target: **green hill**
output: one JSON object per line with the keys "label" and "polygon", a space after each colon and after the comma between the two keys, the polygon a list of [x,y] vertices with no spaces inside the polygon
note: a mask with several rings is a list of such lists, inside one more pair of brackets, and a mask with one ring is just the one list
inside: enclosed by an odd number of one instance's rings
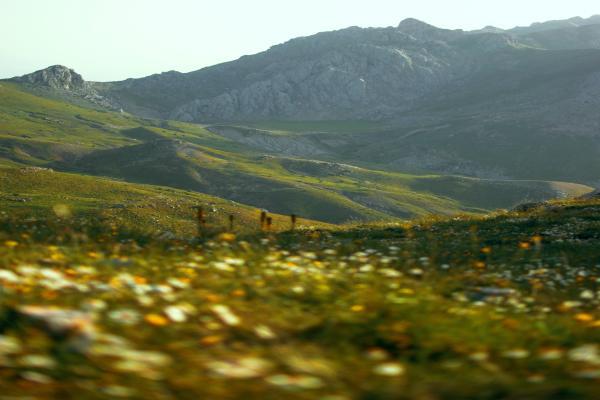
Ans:
{"label": "green hill", "polygon": [[[482,212],[499,207],[508,208],[525,201],[538,201],[556,197],[581,194],[592,189],[574,184],[559,192],[553,182],[490,181],[449,176],[421,176],[361,168],[344,164],[286,157],[272,151],[268,157],[263,150],[212,132],[198,125],[138,118],[127,114],[86,108],[54,99],[40,97],[23,89],[18,84],[1,82],[0,90],[0,163],[9,166],[29,165],[50,167],[56,170],[116,178],[130,182],[165,186],[204,193],[282,214],[297,214],[307,218],[335,223],[407,218],[431,214],[451,214],[465,212]],[[333,123],[324,123],[312,128],[331,129]],[[280,128],[290,129],[289,125],[278,124]],[[347,122],[344,129],[352,129]],[[289,134],[282,131],[281,138]]]}

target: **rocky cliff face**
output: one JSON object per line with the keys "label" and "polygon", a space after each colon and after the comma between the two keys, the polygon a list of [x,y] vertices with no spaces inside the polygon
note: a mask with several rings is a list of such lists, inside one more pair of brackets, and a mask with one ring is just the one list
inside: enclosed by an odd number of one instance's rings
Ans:
{"label": "rocky cliff face", "polygon": [[[324,34],[319,37],[298,39],[270,50],[254,59],[240,60],[238,65],[230,64],[225,74],[236,75],[238,67],[249,72],[243,74],[240,81],[232,83],[233,88],[226,88],[215,96],[208,96],[192,100],[175,108],[171,114],[172,118],[190,121],[215,120],[287,118],[292,119],[331,119],[358,118],[373,119],[384,118],[400,109],[408,107],[411,102],[447,84],[457,75],[465,72],[460,51],[433,41],[425,43],[407,33],[397,29],[364,30],[357,28],[351,28],[346,30]],[[250,64],[260,62],[259,68],[249,70]]]}
{"label": "rocky cliff face", "polygon": [[403,20],[397,27],[364,29],[355,27],[294,39],[258,54],[186,74],[171,72],[140,79],[113,83],[99,90],[122,105],[124,109],[143,115],[199,122],[278,119],[305,120],[336,119],[390,119],[420,107],[444,93],[460,91],[478,71],[488,68],[492,59],[504,65],[519,66],[524,53],[541,49],[562,50],[582,48],[600,48],[600,19],[594,17],[586,20],[578,18],[565,21],[556,21],[506,31],[492,27],[470,32],[441,29],[414,19]]}
{"label": "rocky cliff face", "polygon": [[140,79],[114,83],[98,89],[123,105],[124,109],[147,115],[165,117],[187,121],[219,121],[273,119],[384,119],[404,110],[410,109],[415,102],[465,77],[474,70],[489,51],[515,47],[515,43],[506,35],[468,35],[463,32],[440,29],[413,19],[407,19],[397,27],[363,29],[355,27],[292,40],[272,48],[265,52],[187,74],[171,72]]}
{"label": "rocky cliff face", "polygon": [[37,71],[14,79],[15,81],[39,86],[43,86],[56,89],[71,91],[78,91],[85,90],[87,86],[81,75],[80,75],[73,70],[61,65],[55,65],[42,70]]}

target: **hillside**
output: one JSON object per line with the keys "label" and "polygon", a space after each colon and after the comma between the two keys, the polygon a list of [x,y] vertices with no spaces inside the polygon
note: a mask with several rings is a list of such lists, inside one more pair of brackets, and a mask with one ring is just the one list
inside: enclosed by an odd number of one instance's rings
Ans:
{"label": "hillside", "polygon": [[[107,226],[117,226],[121,229],[127,229],[155,236],[187,238],[196,236],[198,232],[197,215],[197,207],[203,207],[206,222],[204,229],[211,233],[228,231],[230,225],[229,216],[234,215],[234,231],[241,233],[254,233],[260,229],[259,218],[261,210],[230,201],[199,193],[158,186],[134,184],[103,178],[64,173],[38,167],[8,168],[0,166],[0,209],[4,217],[17,218],[33,217],[43,219],[56,216],[69,220],[91,219],[100,221]],[[288,230],[291,226],[290,217],[272,214],[273,222],[272,231]],[[331,225],[300,218],[296,228],[311,227],[327,227]]]}
{"label": "hillside", "polygon": [[[577,132],[577,124],[570,126],[566,122],[548,121],[554,131],[549,130],[544,123],[531,117],[526,123],[518,122],[518,115],[523,112],[517,108],[514,113],[502,117],[482,116],[476,109],[473,116],[438,118],[432,121],[425,116],[420,121],[415,113],[404,126],[385,124],[358,124],[361,128],[348,130],[349,121],[326,122],[298,122],[290,123],[270,122],[209,126],[208,130],[260,151],[292,157],[310,158],[362,166],[371,169],[418,174],[434,173],[444,175],[461,175],[496,180],[552,180],[576,182],[595,187],[599,185],[600,155],[600,138],[593,133]],[[578,112],[572,118],[586,124],[594,125],[593,116],[589,118]],[[539,113],[546,119],[554,118],[553,110],[547,110],[546,114]],[[281,128],[293,130],[288,135],[282,135]],[[585,112],[595,115],[591,108]],[[450,111],[439,112],[446,116]],[[450,110],[451,101],[445,107]],[[485,107],[480,104],[472,107]]]}
{"label": "hillside", "polygon": [[[145,119],[128,114],[84,107],[33,94],[14,83],[0,83],[0,163],[11,166],[34,165],[83,174],[112,177],[130,182],[165,186],[204,193],[282,214],[294,213],[305,218],[337,223],[352,221],[371,221],[395,218],[403,219],[432,213],[449,214],[464,212],[482,212],[496,208],[510,208],[525,201],[538,201],[559,196],[579,195],[593,189],[585,186],[571,185],[567,190],[557,189],[556,183],[482,180],[452,176],[410,175],[329,161],[314,160],[315,154],[289,157],[276,149],[269,150],[212,132],[200,126],[180,122]],[[294,141],[300,134],[281,131],[267,135]],[[346,129],[356,129],[356,124],[348,123]],[[294,147],[283,145],[288,151]]]}
{"label": "hillside", "polygon": [[[311,399],[524,399],[595,399],[600,375],[598,267],[600,260],[599,200],[544,203],[525,213],[499,213],[481,218],[424,219],[409,223],[347,227],[330,230],[307,230],[277,234],[221,235],[201,243],[190,240],[147,240],[144,234],[117,226],[102,230],[91,221],[75,223],[68,219],[0,215],[0,336],[4,395],[42,399],[73,397],[80,399],[117,398],[174,399],[182,398]],[[147,195],[159,189],[110,184]]]}

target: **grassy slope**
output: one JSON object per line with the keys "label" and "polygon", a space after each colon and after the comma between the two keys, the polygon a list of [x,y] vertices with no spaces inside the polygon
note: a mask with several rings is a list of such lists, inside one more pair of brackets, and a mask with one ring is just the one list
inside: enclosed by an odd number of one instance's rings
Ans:
{"label": "grassy slope", "polygon": [[117,145],[122,145],[133,141],[118,133],[120,129],[137,126],[133,119],[116,113],[104,112],[78,107],[74,105],[40,97],[22,91],[14,84],[3,82],[0,85],[0,136],[4,140],[11,139],[16,141],[30,139],[41,142],[62,145],[68,142],[73,145],[86,148],[103,147],[111,147]]}
{"label": "grassy slope", "polygon": [[[48,165],[62,170],[113,177],[139,183],[156,184],[198,191],[282,213],[296,213],[309,218],[334,222],[404,218],[432,213],[478,212],[498,207],[510,207],[525,200],[541,200],[557,196],[551,183],[536,183],[526,188],[518,184],[491,185],[485,182],[454,177],[424,177],[354,168],[350,173],[324,174],[310,161],[266,158],[259,151],[214,134],[198,125],[136,118],[129,115],[88,109],[24,92],[15,84],[1,82],[0,90],[0,164],[5,165]],[[270,123],[270,127],[292,130],[349,131],[378,128],[369,124],[324,122],[316,124]],[[491,201],[477,194],[483,192],[499,201]],[[584,189],[577,187],[566,194],[577,194]],[[447,189],[454,184],[462,190]]]}
{"label": "grassy slope", "polygon": [[[197,233],[196,212],[193,207],[202,206],[207,212],[207,230],[221,231],[227,229],[229,215],[234,215],[234,230],[238,232],[253,232],[259,228],[259,210],[251,207],[207,195],[164,187],[134,184],[101,178],[41,170],[34,168],[0,168],[0,210],[9,216],[30,215],[43,218],[54,214],[54,208],[60,212],[66,207],[73,218],[86,217],[100,217],[111,224],[115,224],[148,232],[170,232],[180,237],[191,237]],[[291,226],[288,216],[273,215],[273,230],[287,229]],[[327,225],[308,220],[298,220],[298,227],[307,225],[322,226]]]}
{"label": "grassy slope", "polygon": [[[119,397],[154,399],[199,398],[224,399],[465,399],[595,399],[600,375],[598,267],[600,263],[600,201],[553,203],[528,213],[502,213],[484,218],[426,219],[411,223],[243,237],[245,241],[223,242],[216,240],[199,245],[177,242],[155,242],[136,247],[115,240],[110,231],[88,236],[89,242],[81,242],[76,232],[51,221],[0,218],[0,266],[3,295],[0,300],[3,368],[0,378],[4,395],[40,398],[73,397],[84,399]],[[6,311],[25,304],[82,310],[92,313],[98,332],[82,357],[29,322]],[[32,239],[48,225],[57,229],[40,241]],[[172,314],[173,306],[185,315],[183,321]]]}

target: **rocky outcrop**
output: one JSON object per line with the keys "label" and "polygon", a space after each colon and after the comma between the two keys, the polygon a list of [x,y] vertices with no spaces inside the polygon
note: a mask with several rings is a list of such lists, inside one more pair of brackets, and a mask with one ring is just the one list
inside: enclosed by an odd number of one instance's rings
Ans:
{"label": "rocky outcrop", "polygon": [[50,88],[71,91],[82,91],[88,89],[86,84],[81,75],[77,73],[72,69],[60,65],[56,65],[19,77],[12,79],[18,82],[26,83],[38,86],[45,86]]}
{"label": "rocky outcrop", "polygon": [[22,76],[13,78],[10,80],[26,85],[32,89],[37,91],[50,92],[64,98],[71,98],[75,100],[83,100],[94,105],[114,110],[120,107],[107,96],[101,94],[96,88],[94,83],[85,81],[82,76],[70,68],[60,65],[56,65]]}

